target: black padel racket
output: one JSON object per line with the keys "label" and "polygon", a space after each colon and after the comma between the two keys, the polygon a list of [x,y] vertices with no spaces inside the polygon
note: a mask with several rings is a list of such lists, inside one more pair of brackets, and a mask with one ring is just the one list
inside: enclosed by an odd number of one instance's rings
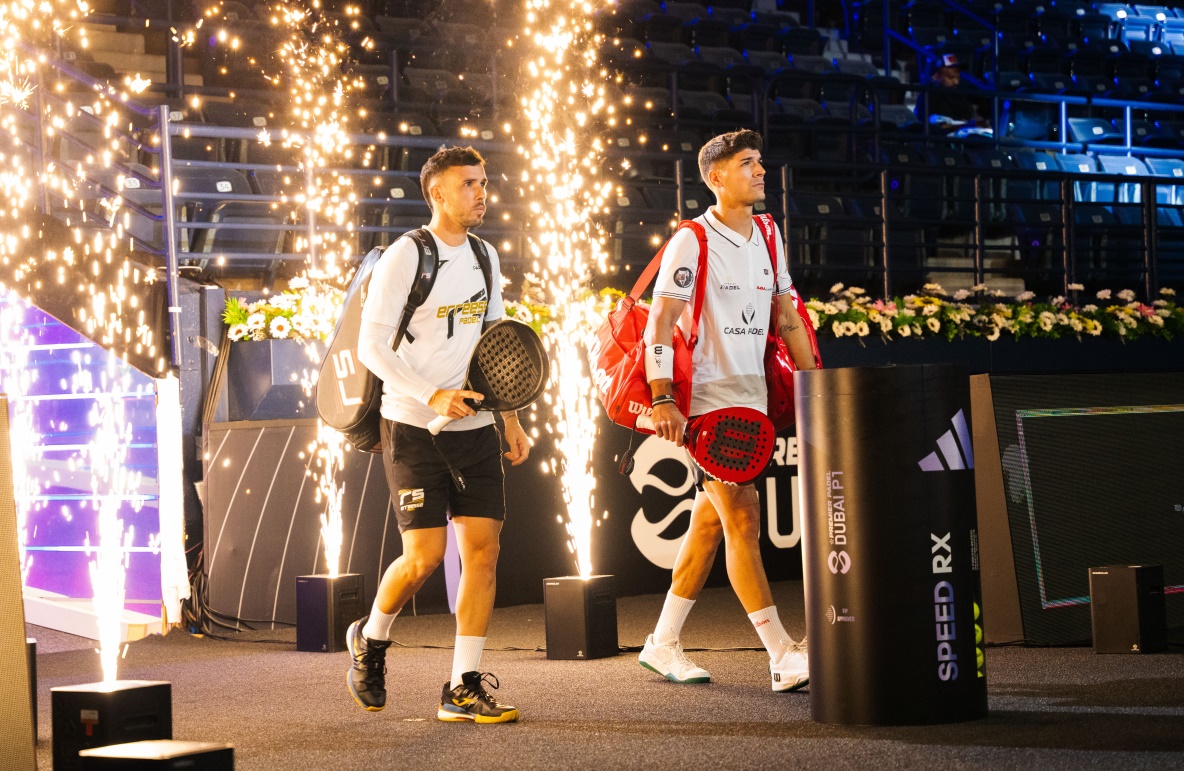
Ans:
{"label": "black padel racket", "polygon": [[[533,403],[544,391],[549,375],[549,362],[541,340],[531,327],[520,322],[504,319],[493,324],[482,333],[472,355],[464,388],[482,394],[485,398],[480,402],[468,402],[474,409],[506,412],[521,409]],[[433,435],[437,434],[453,419],[446,416],[438,416],[427,425]]]}

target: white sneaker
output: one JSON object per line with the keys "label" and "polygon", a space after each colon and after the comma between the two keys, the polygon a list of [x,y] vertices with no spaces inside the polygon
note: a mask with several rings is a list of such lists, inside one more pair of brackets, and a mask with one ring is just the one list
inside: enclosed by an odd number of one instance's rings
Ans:
{"label": "white sneaker", "polygon": [[805,637],[799,642],[795,643],[783,656],[780,661],[771,664],[772,688],[773,692],[788,692],[797,690],[809,684],[808,656]]}
{"label": "white sneaker", "polygon": [[712,680],[709,672],[697,666],[687,659],[679,642],[657,645],[652,634],[647,637],[643,648],[639,655],[638,660],[643,667],[663,676],[672,682],[685,684],[694,683],[708,683]]}

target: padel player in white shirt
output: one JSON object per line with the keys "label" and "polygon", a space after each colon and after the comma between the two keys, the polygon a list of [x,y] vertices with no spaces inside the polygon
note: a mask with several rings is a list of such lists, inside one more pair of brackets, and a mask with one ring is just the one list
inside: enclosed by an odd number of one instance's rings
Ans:
{"label": "padel player in white shirt", "polygon": [[[784,339],[797,369],[815,368],[809,337],[793,303],[793,291],[779,234],[776,275],[765,243],[753,219],[753,205],[765,198],[760,134],[745,130],[713,137],[698,153],[700,174],[716,196],[716,204],[698,220],[706,229],[708,248],[707,274],[698,345],[693,355],[691,416],[680,415],[672,396],[673,355],[670,350],[675,324],[688,332],[698,261],[698,242],[693,233],[681,229],[674,237],[663,256],[646,333],[646,375],[653,397],[652,419],[656,435],[681,445],[687,418],[726,407],[746,407],[767,412],[764,358],[771,300],[777,296],[776,332]],[[795,642],[784,629],[772,599],[759,548],[760,508],[755,484],[731,485],[706,477],[692,461],[698,484],[690,525],[676,558],[671,588],[653,634],[648,637],[639,658],[641,665],[677,683],[709,683],[711,674],[687,660],[679,640],[681,628],[707,578],[722,540],[726,548],[729,580],[769,654],[773,691],[793,691],[809,683],[805,641]]]}
{"label": "padel player in white shirt", "polygon": [[[453,521],[462,568],[456,608],[457,629],[451,677],[444,685],[437,715],[440,720],[495,723],[517,721],[518,709],[497,702],[484,687],[499,684],[494,676],[478,671],[494,602],[499,540],[505,514],[501,442],[490,412],[476,412],[464,399],[480,399],[482,395],[463,389],[469,362],[485,322],[503,317],[497,254],[487,244],[492,274],[492,297],[488,297],[485,278],[469,240],[469,230],[483,223],[486,207],[484,159],[472,148],[453,147],[437,151],[421,169],[421,187],[433,213],[428,229],[439,251],[438,273],[427,301],[416,309],[397,352],[391,346],[419,265],[418,250],[407,235],[388,248],[373,270],[362,315],[358,352],[361,362],[383,381],[381,434],[384,465],[401,535],[403,553],[385,570],[370,615],[353,623],[346,634],[352,662],[347,681],[351,695],[366,711],[379,711],[386,705],[385,654],[391,643],[394,618],[443,560],[447,542],[447,517]],[[514,412],[503,413],[508,458],[514,466],[526,461],[531,446]],[[436,437],[425,426],[438,415],[455,419]]]}

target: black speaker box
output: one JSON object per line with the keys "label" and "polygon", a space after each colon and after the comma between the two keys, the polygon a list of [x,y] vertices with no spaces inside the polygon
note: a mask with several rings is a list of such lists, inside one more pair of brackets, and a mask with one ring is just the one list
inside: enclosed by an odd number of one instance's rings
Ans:
{"label": "black speaker box", "polygon": [[87,771],[148,771],[183,770],[188,771],[234,771],[233,747],[227,744],[170,740],[156,740],[121,744],[82,751],[80,755],[83,769]]}
{"label": "black speaker box", "polygon": [[544,579],[544,600],[547,658],[563,660],[604,658],[619,655],[617,619],[613,578],[610,574],[583,578],[574,576]]}
{"label": "black speaker box", "polygon": [[338,652],[346,650],[346,631],[351,623],[365,615],[367,610],[364,598],[364,583],[362,574],[347,573],[333,577],[325,575],[297,576],[296,596],[297,650],[316,652]]}
{"label": "black speaker box", "polygon": [[115,744],[154,739],[172,739],[171,686],[169,682],[117,680],[72,686],[51,688],[53,768],[57,771],[71,771],[84,768],[78,753],[82,750]]}
{"label": "black speaker box", "polygon": [[1166,617],[1163,570],[1162,565],[1114,565],[1089,568],[1089,577],[1093,647],[1095,653],[1148,653],[1163,650],[1166,646]]}

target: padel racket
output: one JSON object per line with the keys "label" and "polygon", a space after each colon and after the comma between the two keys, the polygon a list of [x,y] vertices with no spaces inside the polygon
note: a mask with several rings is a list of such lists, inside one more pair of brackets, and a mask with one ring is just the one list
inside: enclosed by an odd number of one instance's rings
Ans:
{"label": "padel racket", "polygon": [[[484,400],[467,402],[473,409],[506,412],[521,409],[533,403],[544,391],[549,375],[549,362],[541,340],[531,327],[520,322],[504,319],[493,324],[484,331],[478,341],[471,358],[464,389],[483,394]],[[428,424],[429,431],[435,436],[454,418],[439,416]]]}
{"label": "padel racket", "polygon": [[[734,407],[710,411],[689,421],[684,432],[684,443],[695,463],[713,477],[725,483],[737,485],[747,484],[759,476],[771,459],[776,437],[774,426],[766,415],[755,409],[744,407]],[[639,416],[638,425],[650,423],[649,416]]]}

